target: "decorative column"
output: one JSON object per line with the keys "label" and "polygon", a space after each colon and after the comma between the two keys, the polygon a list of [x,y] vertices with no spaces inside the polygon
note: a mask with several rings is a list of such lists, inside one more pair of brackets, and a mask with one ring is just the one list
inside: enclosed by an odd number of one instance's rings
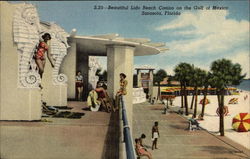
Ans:
{"label": "decorative column", "polygon": [[150,94],[152,98],[153,92],[153,70],[150,69],[149,72],[149,96]]}
{"label": "decorative column", "polygon": [[76,47],[76,43],[73,41],[69,42],[70,48],[68,48],[68,52],[65,58],[63,59],[62,64],[60,70],[60,71],[66,75],[68,79],[67,84],[68,84],[67,91],[67,98],[71,99],[75,99],[75,91],[76,93],[75,86],[76,68],[76,51],[77,51]]}
{"label": "decorative column", "polygon": [[15,5],[5,2],[0,2],[0,14],[2,18],[0,18],[0,25],[1,31],[0,37],[1,41],[0,54],[0,114],[0,120],[25,120],[29,121],[34,120],[41,120],[41,92],[38,86],[39,86],[40,78],[38,73],[35,68],[35,62],[33,58],[32,59],[35,46],[39,41],[39,18],[36,9],[33,5],[29,4],[15,4]]}
{"label": "decorative column", "polygon": [[47,61],[44,71],[42,82],[43,89],[42,90],[42,101],[47,103],[48,106],[67,106],[67,84],[65,83],[59,84],[53,81],[52,82],[53,77],[52,75],[53,69],[50,64],[48,60]]}
{"label": "decorative column", "polygon": [[100,63],[99,62],[96,57],[92,56],[89,56],[89,64],[88,62],[89,66],[88,64],[89,72],[88,79],[90,87],[89,90],[90,92],[90,89],[95,89],[96,87],[96,85],[99,80],[99,76],[96,76],[96,73],[97,69],[101,69]]}
{"label": "decorative column", "polygon": [[[51,67],[51,64],[47,57],[47,59],[43,77],[42,82],[43,89],[42,90],[42,100],[48,104],[46,105],[53,106],[67,106],[67,77],[66,75],[59,72],[61,64],[63,60],[63,59],[67,53],[67,49],[69,46],[67,42],[67,37],[70,35],[64,31],[61,27],[55,24],[51,23],[42,26],[41,28],[43,32],[47,32],[51,35],[50,46],[50,50],[54,65],[54,68]],[[47,25],[51,26],[48,29]]]}
{"label": "decorative column", "polygon": [[141,74],[141,70],[139,68],[137,71],[137,86],[138,88],[142,87]]}
{"label": "decorative column", "polygon": [[128,121],[132,127],[132,114],[133,106],[132,102],[133,84],[133,73],[134,53],[135,47],[131,46],[110,45],[108,45],[107,48],[107,68],[108,80],[107,78],[108,84],[108,90],[109,96],[114,98],[116,94],[120,87],[119,83],[120,79],[119,73],[123,73],[127,75],[126,79],[128,83],[126,90],[127,90],[127,95],[124,96],[126,107],[128,117]]}

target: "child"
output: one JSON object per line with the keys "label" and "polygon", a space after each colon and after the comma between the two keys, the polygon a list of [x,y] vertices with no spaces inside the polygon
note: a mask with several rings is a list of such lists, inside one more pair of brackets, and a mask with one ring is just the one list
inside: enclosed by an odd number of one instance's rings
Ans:
{"label": "child", "polygon": [[158,126],[158,122],[155,122],[153,127],[152,128],[152,142],[153,140],[152,146],[152,150],[153,150],[155,149],[153,148],[158,149],[157,146],[157,141],[158,137],[160,137]]}
{"label": "child", "polygon": [[141,146],[144,147],[145,147],[143,143],[143,141],[146,137],[146,135],[145,134],[141,134],[141,136],[142,137],[138,138]]}

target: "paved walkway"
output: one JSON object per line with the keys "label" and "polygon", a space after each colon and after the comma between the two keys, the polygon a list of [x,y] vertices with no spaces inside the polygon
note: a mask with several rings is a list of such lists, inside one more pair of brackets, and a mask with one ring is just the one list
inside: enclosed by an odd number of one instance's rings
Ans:
{"label": "paved walkway", "polygon": [[3,159],[114,159],[118,158],[119,153],[118,130],[119,130],[116,120],[118,113],[114,114],[103,112],[94,112],[81,110],[86,104],[82,102],[69,102],[68,106],[74,108],[69,111],[78,112],[84,112],[85,116],[80,119],[50,118],[46,118],[49,122],[0,122],[0,158]]}
{"label": "paved walkway", "polygon": [[[188,124],[187,119],[175,113],[170,113],[166,115],[162,114],[163,110],[163,105],[159,104],[152,105],[147,103],[137,104],[133,106],[133,137],[139,137],[142,133],[146,134],[146,138],[144,142],[148,148],[148,150],[152,153],[153,159],[241,159],[250,158],[250,151],[235,143],[225,137],[215,136],[211,134],[204,130],[200,130],[192,131],[187,130]],[[151,148],[152,141],[151,140],[151,130],[153,125],[155,121],[159,122],[160,139],[159,137],[158,142],[158,149],[152,151]]]}

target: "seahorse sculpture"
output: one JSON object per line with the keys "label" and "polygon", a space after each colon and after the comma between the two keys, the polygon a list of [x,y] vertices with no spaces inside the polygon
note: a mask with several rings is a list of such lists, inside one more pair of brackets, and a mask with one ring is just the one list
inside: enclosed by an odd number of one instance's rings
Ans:
{"label": "seahorse sculpture", "polygon": [[19,81],[19,87],[28,88],[34,87],[38,87],[41,80],[37,70],[37,67],[33,57],[36,46],[39,42],[39,36],[40,28],[39,17],[36,8],[31,4],[26,4],[24,3],[19,5],[16,9],[14,13],[13,22],[13,29],[14,41],[17,45],[17,49],[19,62],[19,73],[18,77]]}
{"label": "seahorse sculpture", "polygon": [[100,69],[101,67],[101,66],[97,58],[92,56],[90,56],[89,59],[89,82],[92,86],[94,89],[96,86],[96,84],[99,79],[98,75],[97,77],[96,74],[97,69]]}
{"label": "seahorse sculpture", "polygon": [[54,67],[52,72],[53,84],[57,85],[60,84],[66,84],[67,80],[67,76],[66,75],[61,73],[59,74],[60,65],[61,65],[63,59],[67,53],[67,49],[69,46],[67,42],[67,37],[69,37],[69,34],[63,29],[59,26],[56,24],[52,23],[48,23],[46,24],[50,27],[43,27],[42,25],[42,31],[45,32],[49,33],[51,36],[50,46],[51,48],[51,55],[54,61],[55,67]]}

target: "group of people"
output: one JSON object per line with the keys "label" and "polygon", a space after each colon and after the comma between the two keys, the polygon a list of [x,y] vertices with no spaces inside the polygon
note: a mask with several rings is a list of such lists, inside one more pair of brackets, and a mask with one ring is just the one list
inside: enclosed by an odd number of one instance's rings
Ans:
{"label": "group of people", "polygon": [[[126,89],[126,87],[128,83],[126,79],[126,75],[124,73],[120,73],[120,87],[116,94],[115,98],[115,102],[113,102],[112,98],[110,98],[107,92],[107,86],[105,83],[98,81],[95,89],[91,90],[88,95],[87,102],[88,107],[89,105],[90,110],[94,111],[98,111],[99,109],[100,108],[108,112],[110,112],[113,110],[114,112],[119,109],[120,97],[127,94]],[[82,76],[80,71],[78,71],[76,77],[76,84],[77,96],[78,100],[81,100],[83,89],[83,76]]]}
{"label": "group of people", "polygon": [[[146,145],[144,145],[143,141],[146,137],[146,135],[142,133],[140,137],[135,139],[135,147],[136,153],[140,156],[145,156],[149,158],[147,159],[152,159],[152,154],[147,150]],[[152,129],[152,150],[157,149],[158,149],[157,145],[157,141],[160,136],[158,125],[158,122],[156,121],[153,126]]]}
{"label": "group of people", "polygon": [[[109,113],[111,110],[111,106],[115,112],[119,107],[119,102],[120,96],[125,95],[127,94],[126,89],[127,84],[127,80],[125,80],[126,76],[124,73],[120,73],[120,88],[117,92],[115,97],[115,101],[114,105],[113,103],[109,97],[106,90],[107,86],[98,82],[97,85],[96,89],[92,90],[93,91],[89,93],[91,94],[94,90],[97,94],[97,99],[100,103],[104,109],[106,109]],[[34,52],[34,57],[33,55],[36,65],[37,63],[38,72],[40,76],[41,80],[43,76],[46,59],[46,55],[45,55],[47,52],[47,57],[49,60],[52,67],[53,69],[55,65],[53,60],[51,56],[50,45],[51,35],[48,33],[44,33],[41,38],[41,39]],[[84,86],[83,81],[83,77],[80,71],[78,71],[76,75],[76,80],[77,100],[82,100],[83,86]],[[41,84],[38,86],[42,89],[43,88]]]}
{"label": "group of people", "polygon": [[100,107],[104,110],[108,112],[111,112],[112,106],[114,110],[114,108],[106,90],[107,90],[107,88],[106,84],[99,82],[98,82],[96,87],[95,89],[90,91],[87,99],[87,103],[90,109],[90,110],[94,111],[98,111]]}

